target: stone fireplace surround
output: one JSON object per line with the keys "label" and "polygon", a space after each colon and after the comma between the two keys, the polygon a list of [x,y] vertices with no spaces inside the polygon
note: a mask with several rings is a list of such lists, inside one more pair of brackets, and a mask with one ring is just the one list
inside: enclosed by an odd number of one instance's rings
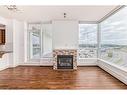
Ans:
{"label": "stone fireplace surround", "polygon": [[73,55],[73,69],[76,70],[77,68],[77,49],[54,49],[53,52],[53,69],[57,70],[57,55]]}

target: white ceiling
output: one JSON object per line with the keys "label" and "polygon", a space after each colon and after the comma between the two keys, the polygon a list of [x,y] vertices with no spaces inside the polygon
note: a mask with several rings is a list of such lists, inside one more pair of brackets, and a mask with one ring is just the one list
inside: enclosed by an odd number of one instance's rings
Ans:
{"label": "white ceiling", "polygon": [[19,10],[22,10],[18,12],[13,12],[8,10],[6,7],[1,5],[0,8],[0,16],[7,17],[5,18],[9,18],[13,19],[12,18],[20,20],[24,20],[30,22],[34,22],[47,21],[57,19],[64,19],[63,14],[63,13],[67,13],[67,18],[65,19],[75,19],[81,21],[97,21],[99,20],[118,6],[17,6]]}

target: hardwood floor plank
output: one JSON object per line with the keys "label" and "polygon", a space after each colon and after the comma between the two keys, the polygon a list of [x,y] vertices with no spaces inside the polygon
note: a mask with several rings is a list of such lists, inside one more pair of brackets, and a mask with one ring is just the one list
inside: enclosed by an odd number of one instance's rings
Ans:
{"label": "hardwood floor plank", "polygon": [[46,67],[28,66],[19,66],[15,68],[11,68],[1,71],[0,72],[0,89],[127,89],[127,86],[109,74],[103,70],[98,67],[78,67],[78,70],[74,71],[57,71],[52,69],[52,67]]}

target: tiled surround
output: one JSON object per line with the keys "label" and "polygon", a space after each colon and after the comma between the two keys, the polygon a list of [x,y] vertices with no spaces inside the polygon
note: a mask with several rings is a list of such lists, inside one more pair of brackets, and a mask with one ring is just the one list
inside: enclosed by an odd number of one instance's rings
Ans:
{"label": "tiled surround", "polygon": [[73,55],[73,69],[77,69],[77,50],[75,49],[57,49],[53,50],[53,69],[57,69],[57,55]]}

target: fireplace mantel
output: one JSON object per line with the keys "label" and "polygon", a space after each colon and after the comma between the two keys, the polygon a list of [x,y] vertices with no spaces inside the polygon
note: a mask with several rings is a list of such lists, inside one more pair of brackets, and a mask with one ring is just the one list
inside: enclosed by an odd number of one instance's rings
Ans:
{"label": "fireplace mantel", "polygon": [[57,55],[73,55],[73,69],[77,69],[77,49],[54,49],[53,52],[53,69],[57,70],[58,69],[57,66]]}

